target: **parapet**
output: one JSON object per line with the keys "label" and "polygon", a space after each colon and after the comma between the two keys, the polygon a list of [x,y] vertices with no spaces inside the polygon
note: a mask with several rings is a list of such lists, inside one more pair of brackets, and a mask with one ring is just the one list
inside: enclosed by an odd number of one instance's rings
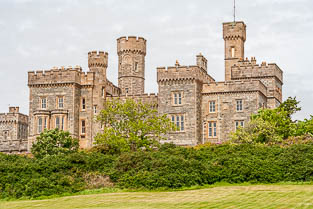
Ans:
{"label": "parapet", "polygon": [[89,68],[94,67],[105,67],[105,69],[108,65],[108,53],[103,51],[98,51],[100,52],[94,51],[90,51],[92,52],[88,52],[88,66]]}
{"label": "parapet", "polygon": [[130,95],[116,96],[112,97],[108,97],[108,99],[119,99],[123,101],[125,101],[127,99],[131,99],[135,101],[139,101],[143,103],[152,104],[156,109],[158,105],[158,95],[154,93],[149,93],[151,94],[146,94]]}
{"label": "parapet", "polygon": [[216,82],[203,85],[203,89],[202,93],[205,94],[211,94],[228,93],[247,92],[256,91],[261,92],[265,97],[267,94],[267,89],[265,85],[259,80],[236,80],[234,81]]}
{"label": "parapet", "polygon": [[117,50],[118,54],[122,53],[123,52],[136,52],[141,54],[146,55],[146,41],[145,39],[141,37],[131,36],[125,37],[125,36],[117,39]]}
{"label": "parapet", "polygon": [[223,36],[224,40],[241,39],[244,41],[246,40],[246,26],[244,22],[240,21],[236,22],[229,22],[223,23]]}
{"label": "parapet", "polygon": [[116,86],[111,82],[108,80],[107,79],[106,88],[106,94],[109,96],[118,96],[122,93],[121,92],[120,88]]}
{"label": "parapet", "polygon": [[231,78],[234,79],[244,79],[257,78],[272,77],[276,77],[282,84],[283,82],[283,73],[281,69],[274,63],[271,63],[267,64],[267,63],[263,61],[261,65],[257,64],[256,65],[256,61],[255,57],[252,57],[249,61],[247,57],[246,60],[240,60],[238,63],[231,67]]}
{"label": "parapet", "polygon": [[41,70],[37,71],[29,71],[28,74],[28,84],[29,86],[40,85],[59,85],[70,84],[89,85],[93,85],[94,79],[94,72],[86,72],[88,73],[83,72],[81,67],[77,65],[74,69],[70,66],[67,68],[63,67],[59,68],[55,67],[53,69],[45,71]]}
{"label": "parapet", "polygon": [[205,83],[211,82],[215,82],[215,80],[209,75],[207,73],[204,69],[199,67],[200,66],[175,66],[171,67],[166,67],[168,68],[162,67],[158,67],[157,70],[157,81],[159,82],[163,81],[178,80],[199,80]]}
{"label": "parapet", "polygon": [[19,112],[19,107],[9,107],[9,113],[0,113],[0,123],[16,123],[20,122],[21,123],[28,124],[28,116],[23,114]]}
{"label": "parapet", "polygon": [[9,107],[9,113],[19,113],[19,107]]}

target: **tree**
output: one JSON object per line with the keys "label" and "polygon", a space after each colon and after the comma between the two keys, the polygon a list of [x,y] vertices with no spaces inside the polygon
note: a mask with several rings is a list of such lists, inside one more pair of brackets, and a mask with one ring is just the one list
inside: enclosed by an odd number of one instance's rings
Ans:
{"label": "tree", "polygon": [[77,152],[79,147],[79,142],[77,139],[73,139],[70,135],[69,131],[68,133],[62,130],[54,129],[52,130],[46,130],[39,135],[41,136],[38,136],[36,141],[33,145],[31,149],[32,154],[37,158],[42,158],[48,155],[57,155],[62,153],[65,154],[75,152]]}
{"label": "tree", "polygon": [[302,108],[298,107],[299,102],[294,98],[290,97],[285,101],[278,107],[274,109],[260,109],[257,114],[252,115],[250,121],[246,127],[239,129],[231,135],[232,141],[238,143],[243,142],[247,142],[268,143],[276,143],[286,139],[291,136],[296,136],[298,131],[297,126],[297,121],[293,121],[291,116]]}
{"label": "tree", "polygon": [[95,139],[97,145],[102,145],[110,152],[134,151],[140,148],[150,149],[154,146],[157,145],[160,139],[164,139],[164,135],[170,130],[174,129],[173,125],[169,118],[165,115],[159,115],[157,111],[154,107],[154,104],[138,102],[130,99],[123,101],[116,99],[105,102],[104,108],[97,117],[97,120],[105,126],[102,133],[98,133]]}

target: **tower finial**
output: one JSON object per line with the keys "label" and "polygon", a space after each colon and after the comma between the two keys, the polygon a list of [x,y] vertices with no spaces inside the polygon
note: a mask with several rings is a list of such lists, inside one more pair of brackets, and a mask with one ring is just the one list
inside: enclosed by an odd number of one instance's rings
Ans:
{"label": "tower finial", "polygon": [[234,19],[234,25],[236,21],[236,19],[235,21],[236,17],[236,0],[234,0],[234,13],[233,11]]}

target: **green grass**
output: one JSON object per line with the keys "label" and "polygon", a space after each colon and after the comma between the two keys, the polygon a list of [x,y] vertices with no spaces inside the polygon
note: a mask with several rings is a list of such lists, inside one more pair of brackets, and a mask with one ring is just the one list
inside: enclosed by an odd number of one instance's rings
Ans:
{"label": "green grass", "polygon": [[29,200],[7,201],[0,201],[0,208],[11,209],[54,209],[83,208],[87,209],[98,208],[111,208],[122,209],[126,208],[141,209],[157,208],[162,209],[177,209],[184,208],[188,209],[221,208],[240,208],[244,209],[251,208],[265,208],[263,209],[279,208],[283,209],[290,208],[313,208],[313,185],[299,184],[292,185],[283,184],[279,185],[254,185],[232,186],[219,186],[210,188],[195,190],[176,191],[166,192],[125,192],[113,191],[113,193],[92,194],[80,195],[55,198],[43,200]]}

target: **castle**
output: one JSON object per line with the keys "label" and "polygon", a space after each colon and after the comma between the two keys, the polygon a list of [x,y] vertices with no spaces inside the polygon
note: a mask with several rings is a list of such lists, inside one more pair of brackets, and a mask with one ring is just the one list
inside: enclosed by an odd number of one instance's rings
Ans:
{"label": "castle", "polygon": [[139,37],[121,37],[117,39],[118,69],[118,86],[116,86],[107,79],[106,74],[108,63],[108,53],[93,51],[88,53],[88,72],[83,72],[81,67],[55,68],[45,71],[28,72],[28,85],[30,90],[29,113],[29,126],[28,149],[32,144],[38,135],[45,129],[59,128],[70,132],[72,136],[79,139],[81,148],[87,148],[92,146],[94,136],[104,128],[94,118],[102,108],[105,100],[113,98],[125,99],[130,98],[145,102],[154,103],[160,114],[167,114],[172,122],[178,126],[177,130],[168,134],[169,141],[179,145],[194,145],[209,142],[217,143],[228,140],[230,132],[234,131],[240,126],[244,126],[249,120],[250,115],[257,112],[261,108],[276,108],[282,101],[283,71],[275,64],[268,64],[264,62],[257,64],[255,58],[245,59],[244,48],[246,37],[246,26],[244,22],[229,22],[223,24],[223,37],[225,44],[225,81],[218,82],[208,74],[208,67],[207,60],[202,54],[196,55],[196,64],[189,66],[181,66],[177,61],[175,66],[157,68],[158,94],[146,94],[144,89],[145,71],[146,39]]}

